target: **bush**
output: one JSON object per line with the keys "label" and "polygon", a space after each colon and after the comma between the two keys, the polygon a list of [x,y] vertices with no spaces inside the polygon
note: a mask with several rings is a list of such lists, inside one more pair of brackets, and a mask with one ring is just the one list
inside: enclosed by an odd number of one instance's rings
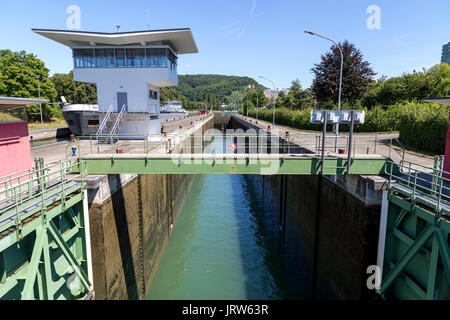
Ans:
{"label": "bush", "polygon": [[[427,151],[440,154],[444,154],[448,119],[448,107],[428,103],[410,102],[402,102],[385,108],[380,106],[375,107],[370,110],[365,109],[366,112],[364,124],[359,125],[355,125],[354,132],[390,132],[399,131],[400,135],[400,141],[406,145],[418,148]],[[310,124],[310,116],[312,109],[308,108],[300,110],[294,110],[286,108],[277,108],[275,118],[276,124],[283,125],[302,130],[307,130],[322,131],[322,125]],[[273,115],[273,109],[260,109],[258,113],[258,118],[271,123]],[[340,132],[348,132],[350,125],[340,125]],[[256,117],[256,110],[253,109],[249,111],[249,116]],[[330,131],[332,126],[327,127]]]}
{"label": "bush", "polygon": [[440,107],[435,105],[415,104],[411,104],[403,111],[400,123],[400,141],[406,145],[439,154],[445,154],[446,136],[448,128],[448,107]]}

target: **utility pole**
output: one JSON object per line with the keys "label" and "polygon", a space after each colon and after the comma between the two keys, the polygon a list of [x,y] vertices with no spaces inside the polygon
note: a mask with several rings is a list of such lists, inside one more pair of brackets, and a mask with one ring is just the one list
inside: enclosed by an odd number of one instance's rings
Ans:
{"label": "utility pole", "polygon": [[[41,98],[41,94],[40,87],[42,82],[46,80],[47,80],[47,78],[41,79],[39,76],[35,75],[35,77],[38,81],[38,95],[39,99]],[[44,129],[43,121],[42,104],[41,102],[40,105],[40,114],[41,128]]]}
{"label": "utility pole", "polygon": [[[338,100],[338,112],[340,111],[341,101],[342,81],[343,67],[343,63],[344,61],[342,49],[338,43],[331,39],[321,35],[315,33],[311,31],[303,31],[306,33],[315,36],[317,36],[330,41],[335,44],[338,49],[339,49],[341,58],[340,71],[339,89]],[[336,126],[336,133],[335,148],[335,152],[337,152],[337,148],[339,131],[339,123],[337,123]]]}
{"label": "utility pole", "polygon": [[256,120],[258,120],[258,111],[259,103],[258,90],[256,89],[257,102],[256,107]]}
{"label": "utility pole", "polygon": [[275,97],[276,87],[273,81],[269,79],[262,76],[258,76],[261,78],[271,82],[273,86],[273,120],[272,127],[275,127],[275,105],[276,101]]}

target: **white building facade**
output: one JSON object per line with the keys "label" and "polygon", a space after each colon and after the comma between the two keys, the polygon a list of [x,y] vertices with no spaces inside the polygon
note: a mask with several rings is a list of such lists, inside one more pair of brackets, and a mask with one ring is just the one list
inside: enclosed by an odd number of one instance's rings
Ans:
{"label": "white building facade", "polygon": [[178,54],[197,53],[198,51],[190,29],[154,30],[150,31],[106,33],[48,30],[39,30],[33,29],[34,32],[68,46],[72,49],[74,66],[73,72],[74,80],[97,85],[98,107],[101,123],[109,111],[112,115],[122,113],[116,134],[123,135],[143,135],[160,133],[161,127],[159,118],[160,110],[160,88],[178,85],[177,66]]}

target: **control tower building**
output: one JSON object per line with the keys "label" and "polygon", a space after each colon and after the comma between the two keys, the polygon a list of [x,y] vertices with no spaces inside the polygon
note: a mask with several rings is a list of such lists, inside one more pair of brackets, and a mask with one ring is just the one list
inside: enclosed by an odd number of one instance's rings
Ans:
{"label": "control tower building", "polygon": [[135,136],[139,135],[156,134],[161,132],[161,126],[159,118],[160,110],[160,88],[178,85],[177,66],[178,54],[199,53],[190,28],[174,29],[108,33],[38,29],[31,29],[36,33],[67,46],[72,49],[74,67],[73,71],[74,81],[96,84],[98,97],[99,131],[104,135],[114,134]]}

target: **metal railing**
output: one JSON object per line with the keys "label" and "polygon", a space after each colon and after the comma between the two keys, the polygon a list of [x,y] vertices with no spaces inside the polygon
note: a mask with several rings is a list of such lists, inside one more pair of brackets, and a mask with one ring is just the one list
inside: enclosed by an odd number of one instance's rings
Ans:
{"label": "metal railing", "polygon": [[118,117],[117,117],[112,129],[111,130],[108,134],[112,135],[116,135],[116,133],[119,127],[121,121],[123,117],[124,113],[126,109],[126,104],[124,104],[121,109],[119,114]]}
{"label": "metal railing", "polygon": [[[215,148],[216,153],[230,153],[230,151],[237,153],[269,153],[292,154],[320,154],[322,149],[321,135],[283,133],[279,135],[274,135],[266,131],[259,134],[231,134],[217,135],[206,132],[202,134],[194,133],[179,133],[153,134],[142,136],[125,135],[85,136],[76,137],[66,148],[66,158],[70,159],[70,148],[73,144],[77,149],[77,156],[91,154],[115,154],[120,153],[143,154],[152,152],[165,153],[170,153],[177,148],[191,149],[193,153],[203,152],[203,148],[215,139],[222,144],[221,138],[225,139],[225,149]],[[376,154],[377,150],[376,143],[376,138],[364,136],[353,138],[351,151],[353,155],[364,154]],[[342,135],[337,149],[342,149],[345,154],[349,148],[348,137]],[[325,145],[325,150],[330,152],[329,156],[334,157],[338,155],[334,152],[334,141],[330,140],[330,144]],[[115,141],[109,145],[103,145],[97,141],[108,139]]]}
{"label": "metal railing", "polygon": [[[121,135],[117,134],[81,136],[76,137],[66,145],[65,152],[65,160],[74,159],[71,155],[71,148],[76,147],[76,157],[88,154],[103,154],[107,153],[113,155],[119,153],[148,153],[157,149],[161,153],[170,153],[174,147],[193,135],[193,133],[201,128],[204,121],[209,121],[213,115],[203,117],[199,122],[192,122],[192,127],[185,132],[179,132],[163,133],[143,135]],[[111,141],[111,144],[104,144],[103,141]]]}
{"label": "metal railing", "polygon": [[[413,162],[403,159],[401,163],[396,163],[392,161],[388,161],[385,167],[385,174],[389,177],[388,184],[389,190],[394,190],[401,193],[410,198],[413,203],[418,202],[422,202],[433,207],[438,218],[442,214],[449,215],[450,211],[450,172],[442,170],[443,156],[436,156],[433,167],[428,166]],[[395,172],[395,168],[399,168],[400,172]]]}
{"label": "metal railing", "polygon": [[103,131],[106,126],[106,125],[109,120],[110,116],[112,112],[113,105],[111,104],[109,107],[107,112],[106,115],[102,121],[96,134],[97,138],[100,135],[102,135]]}
{"label": "metal railing", "polygon": [[[87,172],[85,163],[81,161],[74,163],[67,161],[61,161],[45,164],[42,158],[39,161],[39,167],[23,174],[15,175],[8,179],[2,181],[0,189],[0,233],[6,230],[14,227],[17,232],[21,227],[24,220],[39,212],[44,212],[47,206],[58,201],[63,201],[70,194],[76,192],[83,192],[84,188],[83,178]],[[77,169],[78,174],[72,174],[73,169]]]}

